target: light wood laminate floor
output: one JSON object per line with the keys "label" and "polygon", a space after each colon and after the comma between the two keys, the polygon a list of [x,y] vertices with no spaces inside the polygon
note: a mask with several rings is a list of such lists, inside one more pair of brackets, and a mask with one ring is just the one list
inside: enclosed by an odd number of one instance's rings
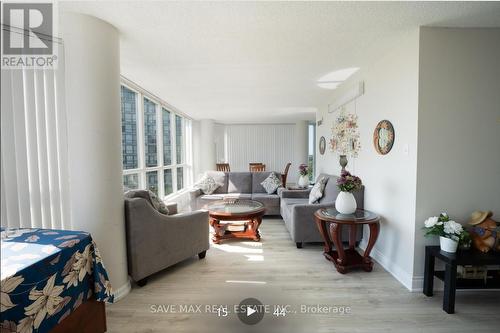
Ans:
{"label": "light wood laminate floor", "polygon": [[[341,276],[322,255],[322,245],[305,245],[303,249],[297,249],[289,236],[281,219],[265,218],[261,226],[262,238],[260,243],[249,241],[229,241],[220,245],[212,245],[204,261],[195,257],[152,276],[144,288],[134,286],[130,294],[116,304],[107,306],[108,332],[309,332],[498,332],[500,328],[500,292],[457,292],[456,313],[448,316],[441,308],[442,292],[428,299],[421,293],[411,293],[377,263],[371,273],[357,271]],[[253,326],[245,325],[233,313],[224,318],[205,312],[205,305],[230,305],[229,310],[246,297],[253,297],[270,306],[272,311],[273,305],[289,305],[292,312],[281,318],[267,313],[261,322]],[[301,306],[317,304],[333,307],[350,307],[351,314],[301,314]],[[178,311],[180,305],[202,305],[203,312],[194,314],[163,312],[158,312],[158,308],[165,309],[171,304],[176,305]]]}

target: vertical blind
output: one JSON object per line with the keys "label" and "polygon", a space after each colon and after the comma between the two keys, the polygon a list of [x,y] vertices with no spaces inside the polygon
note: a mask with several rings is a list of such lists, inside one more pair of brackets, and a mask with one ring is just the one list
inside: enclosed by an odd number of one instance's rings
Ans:
{"label": "vertical blind", "polygon": [[25,227],[71,229],[69,199],[67,128],[64,95],[64,49],[59,44],[58,64],[57,69],[1,69],[1,226],[6,227]]}

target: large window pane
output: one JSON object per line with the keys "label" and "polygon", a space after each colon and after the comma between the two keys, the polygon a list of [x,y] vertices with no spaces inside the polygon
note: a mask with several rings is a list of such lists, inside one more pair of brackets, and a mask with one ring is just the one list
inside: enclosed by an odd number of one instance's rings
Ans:
{"label": "large window pane", "polygon": [[144,126],[145,148],[145,161],[146,167],[150,167],[157,166],[157,133],[156,108],[156,104],[144,98]]}
{"label": "large window pane", "polygon": [[172,170],[170,169],[165,169],[164,172],[164,189],[165,195],[169,195],[169,194],[173,193],[172,173]]}
{"label": "large window pane", "polygon": [[146,183],[147,189],[158,195],[158,172],[156,171],[149,171],[151,172],[146,172]]}
{"label": "large window pane", "polygon": [[171,115],[169,111],[163,108],[162,110],[163,116],[163,153],[164,165],[171,165],[172,163],[172,155],[171,122]]}
{"label": "large window pane", "polygon": [[184,176],[183,171],[183,167],[178,167],[177,170],[177,190],[181,190],[184,186],[184,180],[183,182]]}
{"label": "large window pane", "polygon": [[122,124],[122,147],[123,169],[134,169],[138,168],[137,136],[137,116],[136,93],[123,86],[121,88],[121,102]]}
{"label": "large window pane", "polygon": [[123,185],[125,189],[138,189],[139,187],[139,183],[138,174],[130,174],[128,175],[124,175],[123,178]]}
{"label": "large window pane", "polygon": [[183,163],[183,118],[177,115],[175,116],[176,136],[176,163],[179,164]]}

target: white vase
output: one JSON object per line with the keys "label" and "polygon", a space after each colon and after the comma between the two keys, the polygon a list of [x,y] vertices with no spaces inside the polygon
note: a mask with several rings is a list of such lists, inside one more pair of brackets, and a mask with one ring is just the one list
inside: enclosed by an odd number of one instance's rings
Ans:
{"label": "white vase", "polygon": [[356,201],[353,194],[349,192],[345,192],[341,191],[338,195],[335,202],[335,207],[338,212],[342,214],[351,214],[355,212],[357,207]]}
{"label": "white vase", "polygon": [[303,188],[304,188],[308,187],[309,183],[309,177],[306,175],[300,175],[298,181],[298,187]]}
{"label": "white vase", "polygon": [[457,241],[441,236],[440,237],[440,249],[443,251],[450,253],[454,253],[457,251],[458,243]]}

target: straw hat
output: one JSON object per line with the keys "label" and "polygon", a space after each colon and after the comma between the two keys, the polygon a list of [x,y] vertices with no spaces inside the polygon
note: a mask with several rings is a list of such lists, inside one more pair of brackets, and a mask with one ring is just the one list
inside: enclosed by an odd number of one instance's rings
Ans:
{"label": "straw hat", "polygon": [[492,212],[490,211],[474,211],[471,216],[471,218],[469,222],[467,222],[471,225],[476,225],[481,223],[486,219],[492,216]]}

